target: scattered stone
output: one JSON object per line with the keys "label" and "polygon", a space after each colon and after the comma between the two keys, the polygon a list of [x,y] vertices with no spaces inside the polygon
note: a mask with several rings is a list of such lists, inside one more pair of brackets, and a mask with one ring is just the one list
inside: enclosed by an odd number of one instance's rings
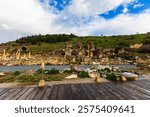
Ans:
{"label": "scattered stone", "polygon": [[125,72],[120,75],[124,76],[127,80],[136,80],[137,77],[138,79],[138,75],[137,75],[133,73]]}
{"label": "scattered stone", "polygon": [[69,76],[64,79],[75,79],[79,77],[75,74],[73,74]]}
{"label": "scattered stone", "polygon": [[100,70],[108,68],[108,69],[113,70],[111,69],[113,68],[108,65],[104,66],[106,65],[99,65],[98,68]]}
{"label": "scattered stone", "polygon": [[39,87],[45,87],[46,85],[45,80],[40,80],[38,86]]}
{"label": "scattered stone", "polygon": [[0,76],[5,76],[4,72],[0,72]]}
{"label": "scattered stone", "polygon": [[119,67],[114,66],[113,69],[113,71],[117,72],[118,70],[119,72]]}
{"label": "scattered stone", "polygon": [[124,82],[128,81],[127,80],[125,76],[122,76],[122,81]]}
{"label": "scattered stone", "polygon": [[103,83],[102,78],[98,77],[99,78],[96,78],[95,82],[97,83],[95,84],[100,84],[102,81]]}
{"label": "scattered stone", "polygon": [[116,75],[116,80],[119,81],[120,81],[120,75]]}
{"label": "scattered stone", "polygon": [[97,72],[90,72],[92,73],[89,72],[88,74],[90,78],[96,79],[98,76]]}

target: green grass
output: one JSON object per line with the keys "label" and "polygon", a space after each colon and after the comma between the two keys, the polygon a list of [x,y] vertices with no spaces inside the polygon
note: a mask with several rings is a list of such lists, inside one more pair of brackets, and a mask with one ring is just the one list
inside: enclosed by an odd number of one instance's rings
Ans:
{"label": "green grass", "polygon": [[29,51],[33,52],[34,53],[39,53],[48,52],[54,50],[58,50],[56,49],[63,48],[64,47],[64,43],[60,42],[58,43],[53,44],[45,43],[41,43],[41,45],[40,46],[36,45],[30,46],[28,47]]}
{"label": "green grass", "polygon": [[[20,73],[20,75],[16,72],[12,73],[11,73],[4,75],[6,76],[0,76],[0,83],[15,83],[13,82],[22,83],[37,83],[41,80],[42,76],[42,74],[40,72],[36,73],[33,75],[21,75]],[[51,74],[44,74],[44,80],[47,81],[60,81],[66,79],[64,78],[68,76],[72,73],[61,73],[53,74],[54,72]]]}
{"label": "green grass", "polygon": [[[119,46],[123,47],[124,46],[128,47],[133,44],[138,43],[143,43],[146,39],[147,41],[148,34],[137,34],[133,35],[129,35],[115,36],[102,36],[104,37],[96,36],[91,36],[81,37],[77,37],[71,38],[69,42],[71,42],[73,45],[74,48],[76,45],[76,43],[80,42],[84,45],[83,46],[88,44],[90,42],[94,43],[95,47],[104,48],[114,48]],[[61,42],[53,43],[48,43],[40,42],[36,42],[38,43],[36,45],[25,46],[29,49],[27,50],[30,51],[33,53],[40,53],[49,52],[54,50],[58,50],[62,48],[64,48],[65,44],[66,43]],[[8,42],[4,44],[1,45],[8,45],[6,46],[15,45],[15,44],[14,40],[13,42]],[[24,45],[18,45],[18,43],[17,43],[15,48],[20,48]],[[38,44],[39,43],[41,44],[38,45]]]}
{"label": "green grass", "polygon": [[93,42],[95,46],[103,48],[114,48],[118,46],[124,46],[122,45],[129,46],[136,43],[143,43],[146,39],[146,34],[138,34],[136,35],[132,35],[116,36],[100,37],[95,37],[97,36],[93,37],[94,36],[89,37],[73,38],[72,40],[72,44],[74,44],[78,42],[84,43],[83,44],[83,45],[87,45],[89,41],[90,42]]}
{"label": "green grass", "polygon": [[80,78],[89,78],[88,72],[82,71],[78,74],[79,79]]}

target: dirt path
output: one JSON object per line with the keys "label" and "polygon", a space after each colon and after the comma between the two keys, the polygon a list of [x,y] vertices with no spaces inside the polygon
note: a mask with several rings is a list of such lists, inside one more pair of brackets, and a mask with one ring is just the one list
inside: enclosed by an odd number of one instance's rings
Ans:
{"label": "dirt path", "polygon": [[[74,79],[59,81],[52,81],[46,82],[46,85],[50,86],[58,84],[73,84],[77,83],[75,84],[82,83],[95,83],[95,80],[90,78],[81,79],[77,78],[79,79]],[[6,88],[19,87],[36,87],[38,83],[29,83],[31,84],[27,83],[2,83],[1,85],[0,83],[0,88],[5,88],[8,87]],[[148,75],[143,75],[143,77],[136,80],[150,79],[150,74]],[[103,79],[102,77],[101,82],[111,82],[106,79]]]}
{"label": "dirt path", "polygon": [[[90,78],[81,79],[77,78],[79,79],[74,79],[59,81],[52,81],[46,82],[46,85],[50,86],[58,84],[73,84],[77,83],[75,84],[82,83],[95,83],[95,80]],[[9,88],[10,86],[10,88],[15,87],[36,87],[38,83],[29,83],[31,84],[27,83],[2,83],[1,85],[0,83],[0,88],[7,88],[5,87]],[[109,82],[109,81],[105,79],[101,79],[102,82]]]}

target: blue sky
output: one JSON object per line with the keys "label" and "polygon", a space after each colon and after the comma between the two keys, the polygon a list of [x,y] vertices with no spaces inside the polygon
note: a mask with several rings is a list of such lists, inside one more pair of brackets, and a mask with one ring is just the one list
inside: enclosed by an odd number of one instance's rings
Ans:
{"label": "blue sky", "polygon": [[[128,8],[128,12],[126,13],[137,14],[145,10],[146,9],[150,8],[150,1],[148,0],[139,0],[137,1],[136,1],[126,6]],[[50,6],[54,7],[58,10],[61,11],[63,10],[67,7],[72,3],[72,0],[51,0],[49,3]],[[117,5],[117,8],[110,10],[105,13],[100,14],[98,15],[107,19],[110,19],[115,17],[123,12],[124,7],[123,5],[119,5],[118,7]],[[44,0],[41,0],[41,2],[44,2]]]}
{"label": "blue sky", "polygon": [[1,0],[0,3],[0,43],[8,41],[14,40],[23,36],[39,34],[55,34],[66,33],[68,34],[73,33],[80,36],[93,35],[115,35],[134,34],[138,32],[143,33],[150,32],[150,0],[10,0]]}

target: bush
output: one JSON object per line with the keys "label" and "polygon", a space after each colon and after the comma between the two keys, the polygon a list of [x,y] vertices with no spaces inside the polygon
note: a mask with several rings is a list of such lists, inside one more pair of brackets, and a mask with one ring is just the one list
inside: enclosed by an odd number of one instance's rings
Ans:
{"label": "bush", "polygon": [[108,73],[106,78],[109,80],[113,81],[117,81],[117,78],[115,74],[113,73],[109,74]]}
{"label": "bush", "polygon": [[72,70],[67,69],[62,72],[64,73],[72,73]]}
{"label": "bush", "polygon": [[16,76],[21,74],[20,71],[15,71],[14,74]]}
{"label": "bush", "polygon": [[146,44],[150,44],[150,39],[146,39],[143,44],[146,45]]}
{"label": "bush", "polygon": [[89,77],[88,72],[82,71],[78,74],[78,77],[83,78],[88,78]]}
{"label": "bush", "polygon": [[59,70],[55,69],[50,69],[52,70],[47,70],[47,73],[45,74],[50,74],[50,75],[54,74],[58,74],[59,72]]}
{"label": "bush", "polygon": [[35,72],[38,74],[42,74],[42,69],[39,69]]}
{"label": "bush", "polygon": [[112,72],[111,71],[109,68],[105,68],[104,71],[108,72]]}

